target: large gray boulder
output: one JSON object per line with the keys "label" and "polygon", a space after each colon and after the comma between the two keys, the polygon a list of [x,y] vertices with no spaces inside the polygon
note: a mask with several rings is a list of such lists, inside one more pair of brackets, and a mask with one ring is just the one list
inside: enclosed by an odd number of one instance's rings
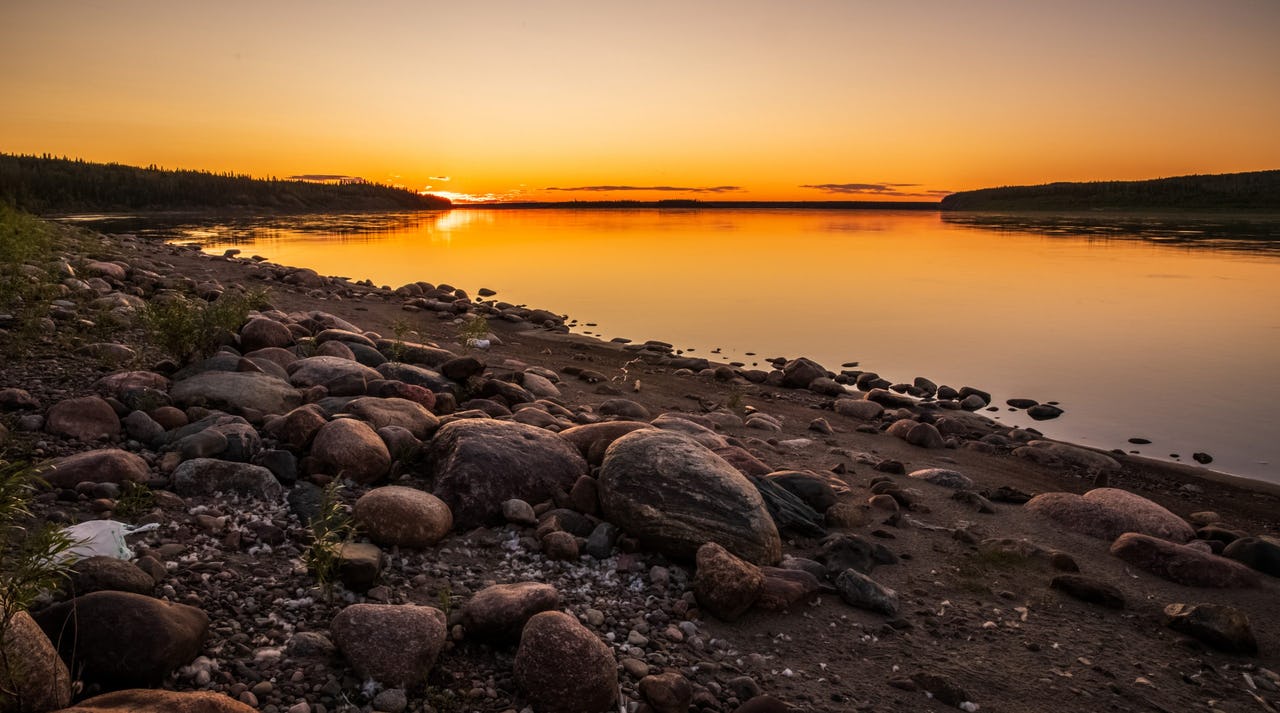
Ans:
{"label": "large gray boulder", "polygon": [[378,372],[351,359],[333,356],[313,356],[296,361],[287,367],[290,377],[290,383],[297,387],[325,386],[333,394],[364,394],[366,383],[383,378]]}
{"label": "large gray boulder", "polygon": [[646,546],[680,559],[692,560],[703,543],[715,542],[737,556],[754,564],[775,564],[781,557],[780,536],[757,488],[733,466],[691,438],[676,432],[637,430],[618,439],[607,449],[600,473],[600,499],[605,518],[641,540]]}
{"label": "large gray boulder", "polygon": [[190,377],[175,384],[170,392],[174,404],[180,407],[201,406],[234,412],[255,411],[265,414],[283,414],[301,405],[303,401],[302,394],[287,382],[265,373],[251,372],[210,371]]}
{"label": "large gray boulder", "polygon": [[282,486],[271,471],[264,467],[245,463],[205,458],[196,458],[182,463],[175,469],[172,476],[174,492],[184,497],[212,495],[217,492],[252,497],[270,501],[278,501],[283,491]]}
{"label": "large gray boulder", "polygon": [[427,454],[433,480],[433,493],[451,507],[456,527],[464,529],[490,522],[502,522],[502,503],[513,498],[533,502],[545,501],[556,491],[568,492],[580,476],[587,475],[587,463],[573,446],[553,433],[525,424],[484,419],[453,421],[440,428],[428,445]]}

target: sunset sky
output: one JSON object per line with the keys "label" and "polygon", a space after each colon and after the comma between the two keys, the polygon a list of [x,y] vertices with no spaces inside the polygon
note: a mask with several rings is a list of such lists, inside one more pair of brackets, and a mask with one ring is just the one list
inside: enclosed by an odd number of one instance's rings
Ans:
{"label": "sunset sky", "polygon": [[626,2],[587,0],[485,2],[141,1],[3,0],[0,4],[0,152],[61,154],[90,160],[270,176],[341,174],[447,194],[533,200],[694,198],[735,200],[934,199],[942,193],[986,186],[1069,180],[1125,179],[1280,168],[1280,0],[1079,0],[1057,3],[1020,0],[849,0]]}

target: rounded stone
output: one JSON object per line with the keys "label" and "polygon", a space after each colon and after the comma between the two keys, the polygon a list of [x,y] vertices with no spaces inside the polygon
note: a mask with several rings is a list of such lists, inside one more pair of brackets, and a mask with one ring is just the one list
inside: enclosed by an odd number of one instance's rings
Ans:
{"label": "rounded stone", "polygon": [[354,604],[343,609],[334,619],[330,627],[334,642],[359,676],[373,679],[388,686],[414,686],[425,680],[446,643],[446,621],[443,612],[432,607],[408,605]]}
{"label": "rounded stone", "polygon": [[316,432],[311,452],[327,474],[337,477],[345,477],[360,483],[374,483],[385,477],[390,469],[391,461],[390,454],[384,442],[370,426],[362,421],[344,418],[328,422]]}
{"label": "rounded stone", "polygon": [[535,709],[543,713],[600,713],[612,709],[618,694],[617,664],[613,652],[599,638],[570,615],[561,612],[547,611],[533,616],[524,627],[514,663],[514,672],[517,683],[524,690]]}
{"label": "rounded stone", "polygon": [[353,507],[353,517],[358,527],[371,541],[384,546],[398,546],[418,549],[432,546],[445,537],[452,528],[452,515],[447,505],[434,495],[414,488],[399,486],[384,486],[369,491],[359,498]]}
{"label": "rounded stone", "polygon": [[102,398],[95,396],[88,396],[61,401],[49,409],[45,423],[45,430],[50,433],[86,442],[105,437],[114,438],[120,434],[121,424],[118,416],[112,407]]}

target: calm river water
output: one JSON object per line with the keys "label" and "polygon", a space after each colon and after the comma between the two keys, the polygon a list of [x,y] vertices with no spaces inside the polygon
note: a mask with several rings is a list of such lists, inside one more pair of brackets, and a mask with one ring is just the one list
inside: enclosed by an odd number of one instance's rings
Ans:
{"label": "calm river water", "polygon": [[[1193,451],[1209,452],[1219,470],[1280,483],[1280,433],[1274,413],[1280,397],[1280,220],[1241,222],[1140,219],[977,217],[923,212],[782,210],[457,210],[441,213],[307,216],[234,221],[212,218],[156,228],[175,240],[199,241],[212,253],[234,246],[277,262],[395,287],[416,280],[498,290],[498,299],[567,313],[579,322],[578,330],[609,338],[660,339],[698,355],[750,364],[775,356],[808,356],[834,370],[852,361],[895,382],[925,375],[939,383],[988,389],[999,405],[1012,396],[1058,401],[1067,413],[1056,421],[1037,422],[1004,408],[994,417],[1073,441],[1190,463]],[[1132,445],[1130,437],[1150,439],[1151,445]]]}

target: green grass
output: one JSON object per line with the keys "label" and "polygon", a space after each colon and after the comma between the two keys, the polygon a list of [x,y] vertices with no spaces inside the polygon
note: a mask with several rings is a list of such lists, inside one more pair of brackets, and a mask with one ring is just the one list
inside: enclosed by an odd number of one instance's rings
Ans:
{"label": "green grass", "polygon": [[465,346],[470,347],[475,340],[483,339],[490,333],[490,327],[486,318],[482,315],[477,315],[469,319],[464,321],[458,326],[457,335],[461,343]]}
{"label": "green grass", "polygon": [[151,345],[180,363],[187,363],[210,355],[245,322],[250,311],[265,307],[267,303],[265,290],[248,291],[228,291],[212,302],[176,295],[154,300],[141,315]]}
{"label": "green grass", "polygon": [[[68,575],[70,565],[59,558],[75,544],[60,527],[52,524],[34,525],[30,504],[34,491],[44,483],[27,463],[0,461],[0,640],[5,636],[15,616],[31,607],[42,593],[56,589]],[[23,710],[20,693],[0,688],[0,708],[7,710]],[[7,680],[16,669],[5,653],[6,647],[0,646],[0,679]]]}
{"label": "green grass", "polygon": [[351,540],[355,533],[355,527],[341,500],[342,485],[337,479],[326,485],[320,511],[310,524],[312,541],[303,555],[303,562],[315,578],[326,598],[332,601],[333,589],[340,563],[340,556],[342,545]]}

